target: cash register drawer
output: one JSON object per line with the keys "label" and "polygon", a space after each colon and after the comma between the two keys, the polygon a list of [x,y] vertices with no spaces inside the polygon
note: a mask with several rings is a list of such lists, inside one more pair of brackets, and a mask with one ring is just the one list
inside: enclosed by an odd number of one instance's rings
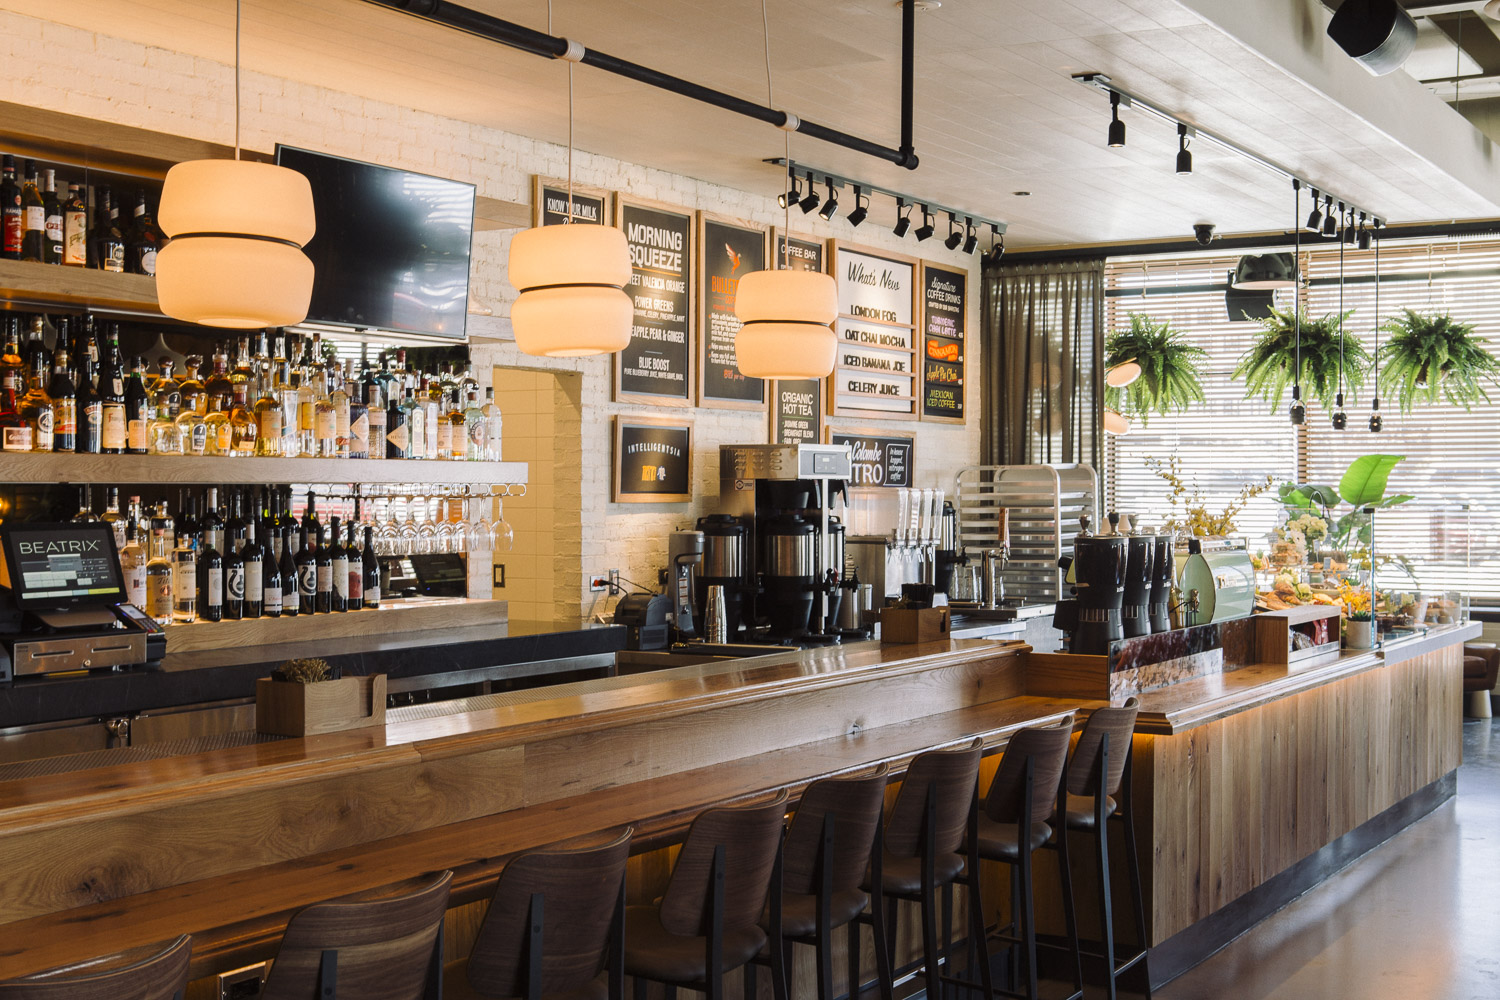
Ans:
{"label": "cash register drawer", "polygon": [[121,632],[115,635],[70,638],[58,637],[13,642],[12,651],[14,676],[20,676],[94,669],[140,664],[146,661],[146,634]]}

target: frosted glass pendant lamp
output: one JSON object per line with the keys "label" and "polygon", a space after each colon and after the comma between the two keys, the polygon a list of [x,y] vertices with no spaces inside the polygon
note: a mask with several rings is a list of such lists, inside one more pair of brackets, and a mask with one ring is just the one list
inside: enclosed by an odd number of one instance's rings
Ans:
{"label": "frosted glass pendant lamp", "polygon": [[736,352],[739,370],[746,376],[768,379],[813,379],[826,377],[833,372],[838,341],[830,325],[838,315],[837,287],[833,278],[820,272],[784,269],[749,272],[738,283],[734,310],[742,325],[736,336]]}
{"label": "frosted glass pendant lamp", "polygon": [[629,344],[634,314],[633,302],[622,287],[631,279],[629,248],[624,233],[617,228],[588,224],[568,224],[534,228],[517,234],[510,245],[509,279],[521,293],[511,308],[511,321],[518,349],[531,356],[572,357],[618,352]]}
{"label": "frosted glass pendant lamp", "polygon": [[191,160],[171,166],[166,176],[157,219],[169,241],[157,254],[156,281],[159,306],[170,317],[211,326],[244,329],[292,325],[307,318],[315,268],[302,249],[315,233],[316,223],[311,188],[305,175],[273,164],[239,160],[239,43],[240,3],[236,1],[236,105],[235,160]]}
{"label": "frosted glass pendant lamp", "polygon": [[1106,409],[1103,414],[1103,427],[1106,432],[1115,435],[1123,435],[1129,433],[1131,426],[1129,419],[1113,409]]}

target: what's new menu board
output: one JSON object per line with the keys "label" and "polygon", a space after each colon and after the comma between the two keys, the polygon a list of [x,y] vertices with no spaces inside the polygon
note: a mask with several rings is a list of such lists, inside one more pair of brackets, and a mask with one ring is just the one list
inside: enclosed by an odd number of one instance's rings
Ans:
{"label": "what's new menu board", "polygon": [[[780,380],[773,383],[770,403],[772,419],[772,443],[787,444],[816,443],[822,441],[824,416],[824,387],[820,379]],[[787,269],[823,272],[825,265],[824,243],[787,237],[779,232],[774,234],[772,265],[780,267],[784,260]]]}
{"label": "what's new menu board", "polygon": [[923,323],[922,328],[922,392],[921,415],[923,419],[960,423],[964,421],[965,371],[965,322],[967,306],[967,274],[924,262],[922,272]]}
{"label": "what's new menu board", "polygon": [[699,212],[699,237],[701,324],[699,368],[700,375],[699,402],[704,406],[761,409],[765,404],[765,385],[762,379],[743,376],[737,364],[736,340],[741,324],[734,312],[738,281],[743,275],[766,268],[767,235],[765,230],[719,218]]}
{"label": "what's new menu board", "polygon": [[691,426],[690,422],[644,417],[621,415],[615,417],[615,436],[613,482],[613,500],[619,503],[656,503],[687,502],[691,496]]}
{"label": "what's new menu board", "polygon": [[616,359],[615,399],[650,399],[654,404],[692,405],[692,366],[691,321],[693,306],[690,274],[693,257],[693,219],[691,214],[664,207],[629,201],[623,197],[617,198],[617,223],[627,236],[633,272],[626,290],[635,304],[631,341]]}
{"label": "what's new menu board", "polygon": [[908,257],[833,243],[832,259],[838,289],[840,314],[835,326],[838,339],[838,351],[829,390],[832,413],[837,416],[910,419],[917,417],[917,332],[914,321],[917,261]]}
{"label": "what's new menu board", "polygon": [[853,476],[849,484],[852,487],[876,487],[903,488],[911,486],[914,455],[914,438],[907,436],[875,436],[857,433],[830,432],[829,443],[836,445],[848,445],[851,450]]}
{"label": "what's new menu board", "polygon": [[[561,225],[567,221],[569,199],[567,182],[537,176],[534,180],[533,224],[537,226]],[[609,193],[600,189],[575,185],[572,189],[572,224],[608,225]]]}

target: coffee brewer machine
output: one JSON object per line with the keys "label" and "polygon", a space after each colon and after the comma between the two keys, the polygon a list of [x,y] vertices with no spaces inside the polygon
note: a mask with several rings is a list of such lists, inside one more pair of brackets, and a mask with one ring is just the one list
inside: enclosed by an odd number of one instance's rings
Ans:
{"label": "coffee brewer machine", "polygon": [[[716,572],[715,582],[725,579],[726,612],[732,624],[738,620],[742,633],[730,629],[730,641],[771,641],[793,645],[832,640],[827,636],[836,624],[844,572],[843,525],[832,514],[835,495],[847,505],[847,483],[853,471],[848,446],[802,445],[721,445],[720,517],[700,520],[698,529],[705,533],[704,583]],[[743,562],[737,578],[731,574],[736,550]]]}

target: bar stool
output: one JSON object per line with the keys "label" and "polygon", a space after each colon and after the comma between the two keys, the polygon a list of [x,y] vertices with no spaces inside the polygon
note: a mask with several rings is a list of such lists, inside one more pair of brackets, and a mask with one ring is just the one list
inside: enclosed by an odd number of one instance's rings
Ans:
{"label": "bar stool", "polygon": [[[772,940],[780,940],[782,841],[787,795],[784,791],[771,800],[745,806],[712,808],[703,812],[693,822],[672,869],[664,896],[657,905],[629,907],[626,912],[625,972],[633,977],[636,1000],[644,1000],[648,980],[674,987],[684,987],[706,993],[708,1000],[722,1000],[724,972],[747,966],[747,984],[754,980],[748,964]],[[780,948],[772,948],[769,953],[776,1000],[787,1000],[785,972]],[[769,936],[759,923],[769,899],[772,926]]]}
{"label": "bar stool", "polygon": [[[1011,865],[1011,921],[989,936],[1023,949],[1026,978],[1024,994],[1016,988],[1017,962],[1010,962],[1011,988],[994,991],[1006,996],[1038,998],[1037,948],[1032,857],[1035,851],[1049,844],[1055,833],[1049,821],[1065,801],[1062,782],[1074,722],[1071,716],[1055,727],[1022,729],[1011,737],[987,794],[978,820],[977,851],[979,858]],[[1068,1000],[1082,997],[1082,973],[1066,842],[1059,829],[1056,836],[1066,928],[1074,961],[1074,991]]]}
{"label": "bar stool", "polygon": [[452,872],[445,872],[412,891],[393,896],[390,889],[375,890],[308,906],[292,916],[260,995],[261,1000],[417,1000],[441,998],[442,924],[448,902]]}
{"label": "bar stool", "polygon": [[[1115,1000],[1118,976],[1145,959],[1149,948],[1141,879],[1135,834],[1132,787],[1133,735],[1140,702],[1132,696],[1122,707],[1096,709],[1089,717],[1068,764],[1063,823],[1054,822],[1063,837],[1067,830],[1093,833],[1101,874],[1098,887],[1102,941],[1101,952],[1082,951],[1082,955],[1106,961],[1106,984],[1108,1000]],[[1121,824],[1139,948],[1124,958],[1116,954],[1113,903],[1111,896],[1107,821],[1112,818]],[[1150,983],[1147,975],[1146,998],[1150,1000]]]}
{"label": "bar stool", "polygon": [[[791,944],[796,941],[816,948],[818,999],[834,1000],[832,930],[847,926],[850,940],[850,983],[858,983],[858,926],[854,921],[870,900],[861,885],[873,862],[878,876],[881,824],[889,767],[882,763],[875,771],[863,776],[825,778],[812,783],[803,794],[784,840],[782,923],[781,940],[771,939],[766,952],[756,960],[769,962],[770,950],[781,948],[785,968],[790,968]],[[762,928],[770,928],[769,913],[762,920]]]}
{"label": "bar stool", "polygon": [[554,849],[525,853],[508,862],[502,873],[464,969],[451,968],[445,982],[446,995],[450,998],[484,997],[538,1000],[623,1000],[625,877],[632,832],[629,828],[602,845],[569,850]]}
{"label": "bar stool", "polygon": [[[856,919],[872,926],[883,1000],[889,1000],[893,979],[891,957],[895,947],[897,899],[918,903],[921,912],[924,968],[927,998],[941,999],[942,965],[951,950],[951,893],[955,883],[968,887],[971,928],[984,926],[979,908],[977,855],[974,849],[977,830],[977,781],[983,742],[978,736],[965,746],[923,752],[912,759],[885,825],[878,882],[873,874],[866,884],[871,893],[871,910]],[[982,940],[977,944],[985,989],[990,987],[987,953]],[[938,937],[937,894],[943,890],[944,904],[942,947]],[[850,967],[857,967],[858,935],[851,935]]]}
{"label": "bar stool", "polygon": [[0,984],[0,997],[4,1000],[182,1000],[188,980],[191,938],[184,934],[162,950],[153,952],[137,949],[27,976]]}

